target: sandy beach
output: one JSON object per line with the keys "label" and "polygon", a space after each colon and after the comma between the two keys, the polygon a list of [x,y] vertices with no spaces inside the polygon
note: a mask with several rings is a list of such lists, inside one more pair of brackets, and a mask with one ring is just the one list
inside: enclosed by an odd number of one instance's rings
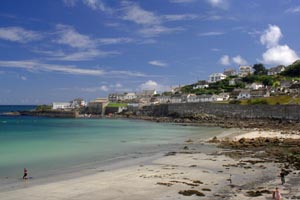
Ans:
{"label": "sandy beach", "polygon": [[[204,144],[204,141],[195,138],[184,141],[181,147],[175,152],[170,152],[153,160],[144,159],[136,161],[132,165],[128,164],[111,170],[100,170],[92,174],[70,178],[53,182],[37,184],[32,180],[24,181],[23,186],[19,188],[0,192],[0,200],[17,200],[21,199],[30,200],[64,200],[68,199],[77,200],[107,199],[137,200],[144,199],[148,200],[179,199],[232,199],[236,200],[241,199],[271,199],[271,193],[277,185],[285,198],[286,199],[300,199],[299,183],[300,177],[300,171],[295,171],[286,177],[286,184],[282,186],[278,176],[280,172],[281,163],[268,162],[258,159],[245,157],[240,159],[224,155],[231,150],[217,148],[212,144]],[[225,133],[221,137],[230,137],[236,140],[243,137],[261,137],[259,136],[278,137],[278,133],[252,130],[238,135],[237,131]],[[258,192],[261,194],[256,197],[248,194]],[[208,150],[203,146],[212,145]],[[288,137],[285,133],[284,137]]]}

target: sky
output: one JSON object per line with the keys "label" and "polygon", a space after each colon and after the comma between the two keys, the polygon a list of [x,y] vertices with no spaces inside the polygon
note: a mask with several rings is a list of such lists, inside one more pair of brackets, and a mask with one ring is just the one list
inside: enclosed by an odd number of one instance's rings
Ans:
{"label": "sky", "polygon": [[0,104],[4,105],[23,104],[48,104],[55,101],[69,101],[75,98],[80,97],[88,101],[100,97],[106,97],[109,93],[120,92],[136,92],[146,89],[155,89],[159,91],[168,91],[172,87],[193,83],[199,80],[207,80],[210,74],[224,71],[224,69],[231,68],[237,69],[241,65],[252,65],[258,63],[263,63],[267,69],[281,64],[288,65],[300,58],[300,0],[154,0],[28,0],[24,1],[16,0],[0,0]]}

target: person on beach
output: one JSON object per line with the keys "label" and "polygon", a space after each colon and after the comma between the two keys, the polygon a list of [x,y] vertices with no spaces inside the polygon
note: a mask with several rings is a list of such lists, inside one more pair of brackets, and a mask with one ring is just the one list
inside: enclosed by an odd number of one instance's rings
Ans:
{"label": "person on beach", "polygon": [[281,200],[282,198],[281,194],[278,189],[278,186],[277,188],[276,186],[275,191],[273,191],[272,198],[273,199],[277,200]]}
{"label": "person on beach", "polygon": [[280,174],[281,180],[282,185],[284,185],[285,181],[285,176],[287,175],[285,171],[283,170],[285,169],[282,169]]}
{"label": "person on beach", "polygon": [[25,168],[24,167],[24,172],[23,179],[28,179],[28,170]]}

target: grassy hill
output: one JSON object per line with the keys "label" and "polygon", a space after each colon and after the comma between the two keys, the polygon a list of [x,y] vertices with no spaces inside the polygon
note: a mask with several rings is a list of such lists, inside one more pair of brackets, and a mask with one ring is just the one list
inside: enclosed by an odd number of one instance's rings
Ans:
{"label": "grassy hill", "polygon": [[247,100],[241,100],[240,102],[241,105],[258,104],[265,104],[274,105],[279,104],[283,105],[290,104],[300,104],[300,95],[294,96],[282,95],[280,96],[274,96],[263,98],[259,98]]}

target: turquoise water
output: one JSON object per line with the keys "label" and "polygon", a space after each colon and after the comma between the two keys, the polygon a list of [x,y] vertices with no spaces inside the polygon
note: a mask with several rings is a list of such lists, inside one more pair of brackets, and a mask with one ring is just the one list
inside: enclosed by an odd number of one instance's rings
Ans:
{"label": "turquoise water", "polygon": [[221,128],[192,127],[142,121],[111,119],[67,119],[24,117],[12,117],[0,116],[0,178],[5,179],[17,178],[22,176],[22,171],[24,167],[29,168],[29,173],[35,177],[49,175],[56,173],[60,170],[70,169],[75,167],[87,167],[90,165],[99,165],[117,158],[124,157],[131,155],[137,155],[141,156],[166,150],[171,146],[182,142],[187,138],[201,135],[204,139],[220,132]]}

